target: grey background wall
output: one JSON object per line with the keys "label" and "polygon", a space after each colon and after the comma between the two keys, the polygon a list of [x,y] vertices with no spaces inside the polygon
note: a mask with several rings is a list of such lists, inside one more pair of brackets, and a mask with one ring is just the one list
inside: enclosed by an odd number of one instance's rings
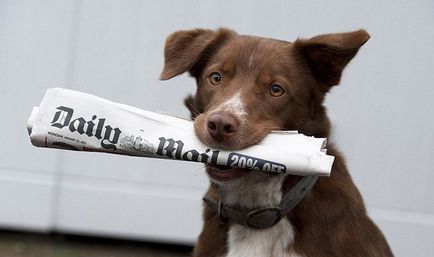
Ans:
{"label": "grey background wall", "polygon": [[288,40],[320,34],[366,28],[372,37],[345,71],[341,85],[333,89],[326,101],[334,126],[333,139],[345,154],[352,174],[364,197],[371,215],[383,230],[397,256],[431,256],[434,251],[434,194],[431,189],[434,179],[434,71],[434,1],[156,1],[12,1],[0,0],[0,114],[1,120],[0,147],[0,228],[6,228],[114,236],[166,242],[193,243],[201,226],[201,197],[208,183],[201,165],[86,153],[66,152],[33,148],[26,135],[25,121],[33,106],[39,103],[47,87],[63,87],[80,90],[149,110],[167,112],[187,117],[187,111],[182,106],[182,97],[195,90],[193,80],[184,75],[167,82],[157,81],[162,66],[164,41],[167,35],[177,29],[230,27],[243,34],[251,34]]}

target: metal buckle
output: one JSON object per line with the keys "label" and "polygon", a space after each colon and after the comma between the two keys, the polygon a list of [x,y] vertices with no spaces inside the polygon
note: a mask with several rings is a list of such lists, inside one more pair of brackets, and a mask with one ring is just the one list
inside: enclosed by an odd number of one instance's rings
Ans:
{"label": "metal buckle", "polygon": [[257,209],[249,212],[246,217],[246,226],[257,229],[263,229],[271,227],[278,223],[281,220],[282,216],[282,209],[279,207],[271,207],[267,208]]}

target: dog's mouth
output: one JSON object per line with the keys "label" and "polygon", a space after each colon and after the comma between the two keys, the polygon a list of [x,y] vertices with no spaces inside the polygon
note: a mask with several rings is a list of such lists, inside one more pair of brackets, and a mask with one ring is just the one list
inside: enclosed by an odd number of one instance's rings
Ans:
{"label": "dog's mouth", "polygon": [[212,179],[219,181],[230,181],[242,177],[246,175],[251,171],[247,169],[236,168],[218,165],[206,165],[207,169],[206,167],[207,172]]}

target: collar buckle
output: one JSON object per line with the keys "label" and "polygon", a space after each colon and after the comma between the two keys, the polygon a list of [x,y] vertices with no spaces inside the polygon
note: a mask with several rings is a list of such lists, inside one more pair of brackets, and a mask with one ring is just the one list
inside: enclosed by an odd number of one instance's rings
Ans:
{"label": "collar buckle", "polygon": [[266,208],[256,209],[249,212],[246,216],[245,225],[251,228],[259,229],[263,229],[271,227],[278,223],[281,219],[283,215],[283,210],[279,207],[268,207]]}

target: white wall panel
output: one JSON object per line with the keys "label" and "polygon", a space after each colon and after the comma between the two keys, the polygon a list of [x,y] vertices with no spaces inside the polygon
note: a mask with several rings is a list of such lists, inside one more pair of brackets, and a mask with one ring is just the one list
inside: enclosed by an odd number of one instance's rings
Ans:
{"label": "white wall panel", "polygon": [[61,1],[0,1],[0,116],[1,120],[0,137],[1,146],[0,151],[0,227],[48,230],[52,228],[53,223],[52,216],[55,206],[56,199],[54,195],[57,190],[57,178],[59,162],[58,156],[60,155],[58,151],[35,149],[30,143],[26,128],[26,120],[33,106],[38,105],[47,87],[61,86],[65,84],[68,70],[68,51],[70,39],[69,31],[71,27],[73,6],[71,1],[67,2]]}
{"label": "white wall panel", "polygon": [[159,184],[127,183],[119,181],[107,181],[82,179],[66,176],[62,188],[62,193],[57,220],[57,228],[61,231],[102,236],[113,235],[131,239],[170,242],[185,244],[193,244],[201,226],[201,190],[190,189],[185,187],[173,186],[169,187]]}
{"label": "white wall panel", "polygon": [[68,62],[68,54],[69,30],[71,26],[71,16],[72,4],[68,2],[54,1],[50,4],[43,4],[36,2],[10,1],[0,1],[0,117],[2,118],[0,140],[5,147],[0,147],[0,154],[1,158],[0,167],[5,168],[17,168],[31,170],[53,171],[54,160],[57,153],[53,151],[41,151],[32,147],[27,136],[26,121],[32,107],[39,104],[46,88],[64,85]]}
{"label": "white wall panel", "polygon": [[55,182],[55,178],[52,173],[47,173],[19,170],[6,170],[0,169],[0,227],[11,229],[33,230],[38,231],[50,231],[53,227],[53,216],[54,208],[53,190],[56,186]]}

